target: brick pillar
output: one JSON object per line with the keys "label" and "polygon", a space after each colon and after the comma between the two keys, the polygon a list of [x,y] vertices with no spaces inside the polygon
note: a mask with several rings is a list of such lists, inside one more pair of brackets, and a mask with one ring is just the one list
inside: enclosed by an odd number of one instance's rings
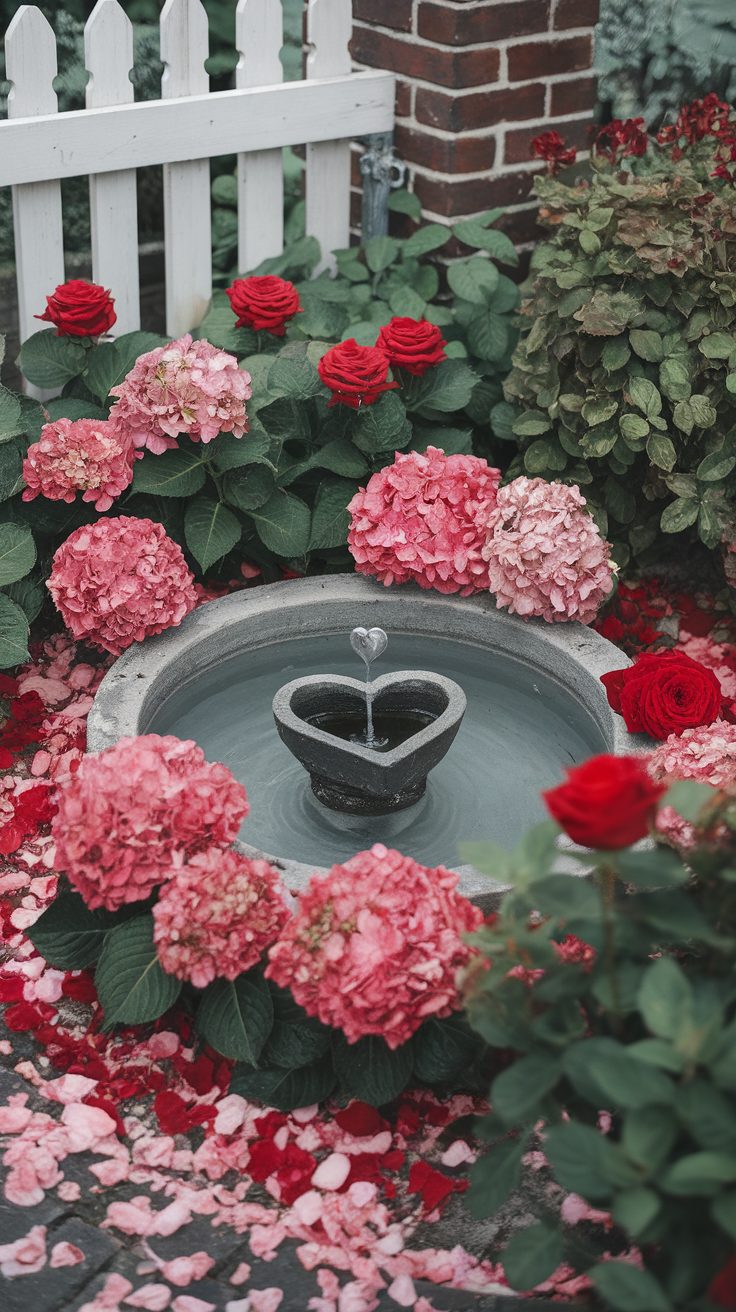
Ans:
{"label": "brick pillar", "polygon": [[530,140],[541,132],[554,128],[580,149],[587,148],[595,98],[595,79],[592,73],[593,27],[597,19],[598,0],[353,0],[354,25],[351,52],[358,65],[386,68],[397,73],[396,152],[409,166],[410,186],[420,198],[426,219],[446,223],[501,205],[511,210],[505,225],[519,243],[533,237],[535,206],[530,194],[534,174],[541,166],[531,160]]}

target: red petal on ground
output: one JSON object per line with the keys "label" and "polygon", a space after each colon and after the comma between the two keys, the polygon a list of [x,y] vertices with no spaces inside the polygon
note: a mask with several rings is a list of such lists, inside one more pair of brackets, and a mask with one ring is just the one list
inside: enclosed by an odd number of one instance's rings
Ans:
{"label": "red petal on ground", "polygon": [[345,1108],[334,1112],[334,1119],[338,1126],[346,1132],[357,1137],[369,1137],[391,1128],[389,1124],[378,1112],[375,1108],[359,1100],[354,1100]]}

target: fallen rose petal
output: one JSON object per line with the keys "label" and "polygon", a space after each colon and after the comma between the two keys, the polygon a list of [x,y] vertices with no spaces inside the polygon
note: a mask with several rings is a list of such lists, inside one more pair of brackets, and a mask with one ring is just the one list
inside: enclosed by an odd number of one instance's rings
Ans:
{"label": "fallen rose petal", "polygon": [[173,1301],[171,1305],[173,1312],[215,1312],[215,1304],[200,1299],[189,1295],[179,1295]]}
{"label": "fallen rose petal", "polygon": [[281,1289],[273,1287],[269,1287],[261,1290],[251,1290],[250,1295],[251,1312],[276,1312],[283,1300],[284,1295]]}
{"label": "fallen rose petal", "polygon": [[320,1163],[312,1176],[312,1184],[318,1189],[329,1191],[335,1191],[341,1188],[350,1174],[351,1164],[350,1159],[344,1154],[335,1152]]}
{"label": "fallen rose petal", "polygon": [[85,1254],[75,1245],[65,1241],[61,1241],[52,1248],[49,1264],[52,1268],[71,1266],[76,1265],[84,1261]]}
{"label": "fallen rose petal", "polygon": [[203,1278],[211,1269],[215,1265],[215,1261],[205,1251],[200,1251],[188,1256],[181,1256],[171,1260],[160,1263],[159,1269],[163,1277],[172,1284],[181,1288]]}
{"label": "fallen rose petal", "polygon": [[251,1267],[249,1263],[245,1262],[241,1262],[236,1268],[230,1277],[228,1282],[236,1286],[243,1284],[250,1278],[251,1272]]}
{"label": "fallen rose petal", "polygon": [[0,1274],[9,1279],[38,1272],[46,1265],[46,1226],[34,1226],[26,1235],[11,1243],[0,1246]]}
{"label": "fallen rose petal", "polygon": [[115,1273],[109,1274],[102,1289],[97,1293],[92,1301],[83,1305],[77,1312],[119,1312],[119,1304],[133,1289],[132,1283],[124,1277]]}
{"label": "fallen rose petal", "polygon": [[171,1296],[171,1291],[166,1285],[159,1283],[148,1283],[140,1287],[124,1299],[125,1304],[138,1308],[142,1308],[149,1312],[162,1312],[169,1307]]}

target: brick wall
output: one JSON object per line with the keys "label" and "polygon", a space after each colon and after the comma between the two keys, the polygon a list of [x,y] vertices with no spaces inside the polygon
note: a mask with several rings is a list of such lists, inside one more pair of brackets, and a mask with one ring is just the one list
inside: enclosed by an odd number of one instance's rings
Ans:
{"label": "brick wall", "polygon": [[510,211],[506,224],[517,242],[529,241],[533,237],[535,205],[530,195],[532,180],[540,165],[531,160],[530,140],[542,131],[554,128],[580,149],[586,149],[595,98],[595,80],[592,74],[593,28],[598,16],[598,0],[353,0],[354,25],[351,51],[357,65],[386,68],[397,74],[397,117],[395,139],[397,153],[410,166],[410,186],[420,198],[427,219],[446,223],[501,204]]}

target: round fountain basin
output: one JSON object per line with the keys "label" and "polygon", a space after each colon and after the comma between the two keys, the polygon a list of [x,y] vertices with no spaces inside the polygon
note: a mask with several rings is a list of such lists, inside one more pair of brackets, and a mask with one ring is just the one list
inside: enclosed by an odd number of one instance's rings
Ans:
{"label": "round fountain basin", "polygon": [[[98,752],[123,736],[152,732],[197,740],[208,759],[225,763],[247,788],[251,809],[239,835],[246,850],[278,860],[292,889],[300,887],[314,870],[326,868],[379,841],[396,847],[423,863],[460,869],[465,894],[486,902],[503,887],[459,862],[459,844],[486,839],[511,847],[545,812],[539,793],[561,781],[566,768],[600,752],[628,753],[642,748],[609,708],[599,676],[622,665],[621,652],[597,634],[577,623],[554,626],[521,620],[497,610],[492,597],[449,597],[408,587],[388,589],[351,574],[300,580],[255,588],[204,605],[173,630],[128,650],[113,666],[102,683],[89,718],[89,750]],[[311,790],[308,775],[278,738],[271,711],[274,694],[287,682],[305,675],[358,675],[356,658],[349,645],[349,633],[356,625],[380,625],[390,634],[389,646],[374,674],[421,669],[444,675],[458,683],[468,697],[465,718],[447,755],[430,774],[425,794],[417,804],[390,816],[341,815],[319,804]]]}

